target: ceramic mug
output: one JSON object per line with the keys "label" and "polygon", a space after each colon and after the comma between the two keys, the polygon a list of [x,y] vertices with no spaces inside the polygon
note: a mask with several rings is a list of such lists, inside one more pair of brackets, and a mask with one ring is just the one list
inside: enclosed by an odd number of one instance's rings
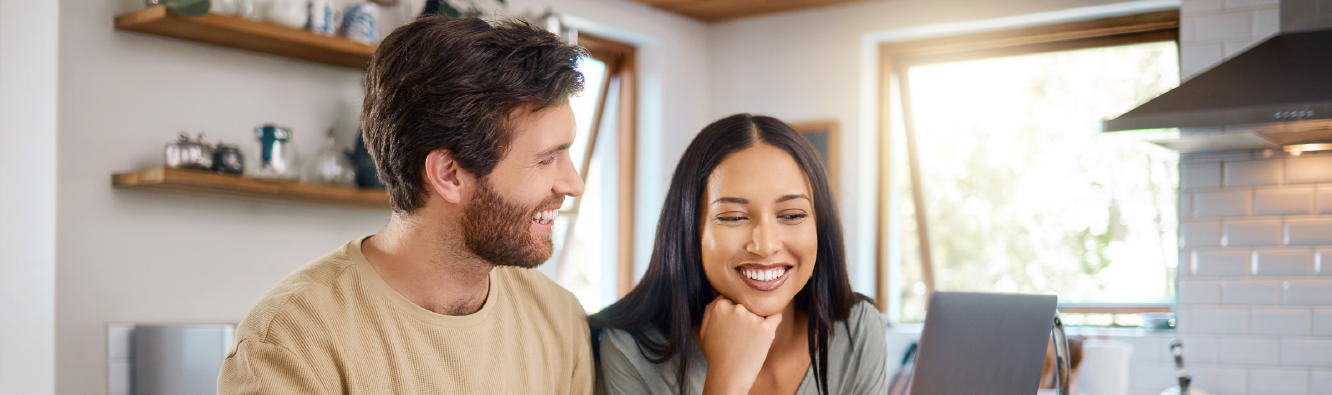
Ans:
{"label": "ceramic mug", "polygon": [[367,44],[372,44],[378,41],[378,34],[380,14],[379,4],[366,2],[354,4],[348,8],[344,18],[344,22],[343,35],[352,40]]}
{"label": "ceramic mug", "polygon": [[335,8],[332,0],[310,0],[309,7],[309,21],[305,27],[309,30],[316,33],[326,35],[335,35],[339,24],[340,15]]}
{"label": "ceramic mug", "polygon": [[296,28],[304,28],[309,20],[309,12],[310,2],[307,0],[271,0],[266,16],[266,20],[285,26]]}
{"label": "ceramic mug", "polygon": [[210,12],[223,14],[234,15],[238,15],[238,0],[211,0],[211,5]]}
{"label": "ceramic mug", "polygon": [[254,0],[235,0],[235,15],[245,18],[254,19],[259,19],[259,9]]}

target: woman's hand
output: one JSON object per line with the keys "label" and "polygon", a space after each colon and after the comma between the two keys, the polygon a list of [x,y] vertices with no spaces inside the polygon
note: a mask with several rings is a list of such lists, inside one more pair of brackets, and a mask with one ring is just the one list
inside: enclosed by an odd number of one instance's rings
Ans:
{"label": "woman's hand", "polygon": [[700,330],[700,345],[708,364],[703,393],[707,395],[728,394],[748,394],[766,358],[782,318],[780,313],[765,318],[752,313],[743,306],[720,296],[706,307]]}

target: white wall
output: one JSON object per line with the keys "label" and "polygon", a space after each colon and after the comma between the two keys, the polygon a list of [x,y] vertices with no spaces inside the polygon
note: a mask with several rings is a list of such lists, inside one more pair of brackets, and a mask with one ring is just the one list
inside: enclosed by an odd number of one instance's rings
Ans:
{"label": "white wall", "polygon": [[0,186],[0,263],[0,336],[0,394],[52,394],[54,389],[56,341],[55,337],[56,207],[56,141],[58,2],[11,0],[0,0]]}
{"label": "white wall", "polygon": [[709,119],[740,112],[766,113],[790,122],[829,119],[839,122],[842,138],[840,205],[847,239],[853,285],[858,292],[873,295],[878,181],[877,91],[877,71],[864,69],[877,59],[877,43],[894,36],[899,39],[962,33],[964,29],[1009,27],[1028,22],[1020,16],[1053,12],[1044,23],[1054,23],[1060,18],[1077,18],[1077,13],[1065,15],[1055,11],[1117,3],[1113,0],[1031,0],[1015,1],[903,0],[861,3],[731,21],[714,25],[710,37],[710,64]]}
{"label": "white wall", "polygon": [[[154,323],[238,322],[256,299],[288,272],[356,237],[374,233],[386,223],[388,213],[379,211],[121,190],[110,186],[111,173],[160,165],[162,146],[182,131],[207,133],[209,139],[238,143],[253,154],[252,126],[272,121],[294,128],[299,149],[312,154],[325,130],[333,128],[345,142],[354,134],[361,94],[359,71],[140,34],[113,30],[113,15],[139,8],[141,0],[114,0],[101,2],[66,1],[59,11],[59,56],[58,141],[50,134],[58,159],[47,202],[54,201],[55,297],[55,378],[57,394],[107,393],[105,324],[117,322]],[[583,29],[639,45],[640,96],[639,215],[640,262],[644,262],[665,186],[660,171],[672,168],[689,137],[706,123],[706,45],[703,24],[631,2],[573,1],[513,1],[512,11],[553,9],[574,16]]]}
{"label": "white wall", "polygon": [[[1332,276],[1332,219],[1332,155],[1306,155],[1297,157],[1255,151],[1185,155],[1181,161],[1181,243],[1179,297],[1179,329],[1197,386],[1213,393],[1248,394],[1332,394]],[[1209,68],[1276,33],[1280,8],[1276,0],[1237,1],[1202,0],[1185,2],[1181,10],[1181,47],[1182,73],[1187,77]]]}

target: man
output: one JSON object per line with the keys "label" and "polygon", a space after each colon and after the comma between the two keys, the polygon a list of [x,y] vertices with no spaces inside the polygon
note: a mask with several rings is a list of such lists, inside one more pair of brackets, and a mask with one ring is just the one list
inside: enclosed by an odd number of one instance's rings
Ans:
{"label": "man", "polygon": [[582,77],[574,67],[582,51],[527,23],[427,17],[398,29],[381,43],[366,70],[366,95],[361,117],[364,136],[389,192],[393,213],[387,227],[376,235],[353,241],[289,275],[259,300],[238,328],[235,345],[224,362],[218,385],[220,394],[591,394],[593,365],[585,315],[576,297],[533,269],[552,254],[552,221],[565,196],[581,195],[584,186],[567,152],[575,136],[574,116],[567,100],[582,88]]}

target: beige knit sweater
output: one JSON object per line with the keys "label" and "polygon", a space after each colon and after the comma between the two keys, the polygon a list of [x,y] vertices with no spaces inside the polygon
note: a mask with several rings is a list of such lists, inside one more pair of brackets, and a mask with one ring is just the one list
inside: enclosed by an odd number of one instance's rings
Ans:
{"label": "beige knit sweater", "polygon": [[224,361],[218,384],[219,395],[240,394],[591,394],[594,371],[584,310],[574,296],[535,270],[498,266],[490,273],[490,292],[481,310],[468,316],[444,316],[419,307],[392,290],[365,261],[358,239],[290,274],[258,301],[237,329],[236,343]]}

